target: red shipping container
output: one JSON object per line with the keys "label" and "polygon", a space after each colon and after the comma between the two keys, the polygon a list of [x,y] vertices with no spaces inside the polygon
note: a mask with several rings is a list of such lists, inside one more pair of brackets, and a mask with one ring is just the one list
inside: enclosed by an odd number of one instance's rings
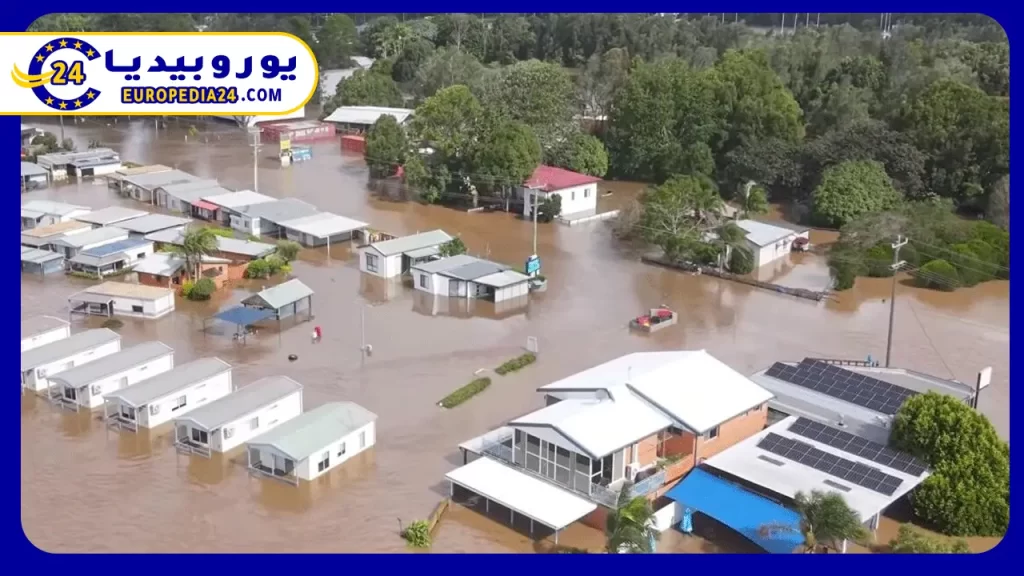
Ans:
{"label": "red shipping container", "polygon": [[353,152],[365,155],[365,138],[358,135],[343,135],[341,138],[341,150],[344,152]]}
{"label": "red shipping container", "polygon": [[283,140],[289,140],[292,144],[331,139],[335,136],[335,125],[309,120],[261,124],[261,142],[275,144]]}

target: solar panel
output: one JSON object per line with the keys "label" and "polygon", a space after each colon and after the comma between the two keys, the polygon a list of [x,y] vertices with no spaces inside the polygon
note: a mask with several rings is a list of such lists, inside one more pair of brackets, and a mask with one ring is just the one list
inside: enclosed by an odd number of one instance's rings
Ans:
{"label": "solar panel", "polygon": [[875,378],[844,369],[838,366],[817,360],[805,359],[795,366],[779,362],[773,364],[764,375],[800,386],[885,414],[894,415],[907,398],[917,394],[913,391]]}
{"label": "solar panel", "polygon": [[830,454],[803,442],[769,432],[756,446],[777,455],[826,473],[838,478],[891,497],[904,481],[900,478],[887,474],[876,468]]}
{"label": "solar panel", "polygon": [[872,461],[884,466],[915,476],[919,476],[927,470],[927,466],[916,458],[907,454],[896,451],[882,444],[870,441],[847,432],[806,418],[800,417],[789,426],[790,431],[801,436],[846,452]]}

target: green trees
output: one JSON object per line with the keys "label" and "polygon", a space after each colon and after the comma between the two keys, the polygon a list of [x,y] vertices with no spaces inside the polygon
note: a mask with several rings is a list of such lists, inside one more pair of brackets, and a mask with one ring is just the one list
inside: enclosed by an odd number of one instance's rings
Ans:
{"label": "green trees", "polygon": [[502,120],[488,127],[473,156],[471,178],[478,189],[495,193],[506,193],[516,186],[520,186],[533,172],[541,162],[541,146],[536,135],[525,123],[512,120]]}
{"label": "green trees", "polygon": [[608,155],[602,142],[594,136],[587,134],[575,133],[563,142],[555,144],[554,148],[547,153],[547,160],[549,164],[592,176],[602,177],[608,172]]}
{"label": "green trees", "polygon": [[443,244],[439,248],[439,255],[443,257],[449,257],[466,253],[467,249],[461,238],[456,237],[451,240]]}
{"label": "green trees", "polygon": [[575,89],[571,77],[563,68],[552,64],[531,60],[517,63],[500,71],[496,80],[484,89],[481,99],[487,109],[494,112],[496,116],[522,122],[536,134],[543,150],[550,150],[561,140],[574,133],[578,129],[573,115],[577,112]]}
{"label": "green trees", "polygon": [[661,185],[648,189],[641,199],[642,213],[637,226],[644,238],[649,242],[662,248],[667,257],[676,259],[691,256],[696,247],[703,243],[705,232],[716,227],[721,222],[721,211],[724,204],[713,184],[707,177],[675,176]]}
{"label": "green trees", "polygon": [[794,498],[796,510],[801,514],[800,532],[804,535],[806,552],[815,553],[824,548],[830,548],[834,551],[840,551],[844,540],[859,541],[866,536],[866,532],[857,513],[850,509],[840,493],[813,491],[809,494],[798,492]]}
{"label": "green trees", "polygon": [[878,212],[894,207],[900,200],[899,194],[894,188],[881,163],[870,161],[853,161],[840,164],[826,170],[822,177],[822,183],[814,190],[813,199],[815,220],[821,225],[838,228],[859,215],[870,212]]}
{"label": "green trees", "polygon": [[185,231],[180,245],[171,246],[169,251],[180,255],[184,258],[186,266],[186,273],[188,277],[194,279],[198,277],[200,264],[203,258],[212,254],[217,251],[218,247],[217,237],[210,228],[202,227],[192,227]]}
{"label": "green trees", "polygon": [[1006,533],[1009,517],[1009,445],[1002,441],[987,418],[960,401],[950,396],[929,393],[912,397],[903,404],[895,418],[890,442],[894,448],[913,454],[930,465],[933,474],[913,492],[912,501],[916,515],[947,534],[961,536],[997,536]]}
{"label": "green trees", "polygon": [[384,114],[375,122],[366,135],[366,148],[365,155],[367,164],[372,178],[385,178],[394,175],[398,168],[405,163],[410,147],[404,129],[400,126],[395,118],[389,114]]}
{"label": "green trees", "polygon": [[281,240],[277,242],[275,254],[279,256],[286,262],[290,262],[296,259],[302,247],[299,243],[288,240]]}
{"label": "green trees", "polygon": [[358,48],[358,36],[355,24],[350,17],[344,14],[336,13],[327,16],[317,36],[319,51],[317,55],[319,65],[323,68],[345,68],[351,66],[351,58],[355,55]]}
{"label": "green trees", "polygon": [[626,482],[620,491],[616,508],[608,515],[606,523],[606,551],[613,554],[624,553],[652,553],[651,543],[659,539],[660,535],[655,528],[654,513],[649,501],[643,497],[630,498],[629,494],[632,488],[632,483]]}
{"label": "green trees", "polygon": [[389,76],[368,70],[356,70],[351,77],[343,79],[338,83],[337,90],[332,101],[336,102],[335,106],[369,106],[398,107],[402,106],[404,100],[395,82]]}
{"label": "green trees", "polygon": [[897,537],[889,542],[891,552],[900,554],[913,553],[933,554],[948,553],[963,554],[971,552],[965,540],[957,539],[949,543],[927,536],[905,524],[900,526]]}

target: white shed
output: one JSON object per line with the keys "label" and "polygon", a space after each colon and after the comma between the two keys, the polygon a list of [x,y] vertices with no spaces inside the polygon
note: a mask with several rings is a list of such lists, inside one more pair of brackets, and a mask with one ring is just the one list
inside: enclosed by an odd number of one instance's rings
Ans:
{"label": "white shed", "polygon": [[305,413],[247,442],[249,468],[254,472],[295,484],[300,480],[311,481],[374,445],[376,415],[354,402],[332,402]]}
{"label": "white shed", "polygon": [[783,258],[791,252],[793,242],[798,238],[809,239],[809,228],[791,228],[776,224],[770,224],[754,220],[746,219],[735,221],[737,226],[746,232],[746,245],[753,255],[754,261],[754,270]]}
{"label": "white shed", "polygon": [[524,200],[524,216],[531,216],[534,197],[540,202],[557,195],[561,198],[561,216],[593,214],[597,210],[597,184],[602,179],[556,167],[543,165],[537,167],[532,175],[524,184],[522,193]]}
{"label": "white shed", "polygon": [[199,359],[177,367],[172,370],[117,391],[105,395],[104,417],[109,423],[135,431],[141,428],[152,429],[230,394],[233,390],[231,365],[216,357]]}
{"label": "white shed", "polygon": [[92,209],[88,207],[46,200],[33,200],[21,206],[21,230],[69,221],[76,217],[88,213]]}
{"label": "white shed", "polygon": [[499,302],[527,295],[529,278],[505,265],[463,254],[414,265],[411,270],[415,289],[442,296],[468,298],[480,298]]}
{"label": "white shed", "polygon": [[94,409],[103,406],[105,394],[120,390],[147,378],[164,373],[172,369],[174,365],[174,350],[158,340],[141,344],[125,349],[83,366],[70,369],[50,377],[51,389],[51,397],[69,407]]}
{"label": "white shed", "polygon": [[417,234],[369,244],[359,248],[359,266],[361,272],[384,278],[393,278],[401,275],[416,264],[438,258],[440,246],[451,240],[451,236],[442,230],[434,230]]}
{"label": "white shed", "polygon": [[259,434],[267,432],[302,413],[302,385],[286,376],[273,376],[260,379],[222,398],[174,419],[175,435],[175,445],[181,451],[209,457],[213,452],[224,453],[236,448]]}
{"label": "white shed", "polygon": [[35,316],[21,320],[21,353],[36,348],[70,337],[70,324],[66,321],[50,316]]}
{"label": "white shed", "polygon": [[94,361],[120,351],[120,335],[108,329],[103,328],[85,331],[55,342],[26,351],[21,354],[21,386],[37,392],[46,390],[51,386],[48,378],[62,372]]}
{"label": "white shed", "polygon": [[108,281],[69,296],[69,305],[72,313],[107,316],[120,315],[152,319],[159,318],[175,310],[175,293],[170,289],[139,284],[131,284],[122,282]]}

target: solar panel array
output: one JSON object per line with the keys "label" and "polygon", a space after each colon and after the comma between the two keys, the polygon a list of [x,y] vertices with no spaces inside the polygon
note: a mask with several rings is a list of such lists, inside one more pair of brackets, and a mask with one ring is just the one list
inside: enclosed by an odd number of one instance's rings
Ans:
{"label": "solar panel array", "polygon": [[917,392],[842,368],[822,361],[806,359],[794,366],[778,362],[766,371],[767,376],[807,388],[885,414],[894,415],[906,400]]}
{"label": "solar panel array", "polygon": [[757,444],[759,448],[801,464],[805,465],[851,483],[891,497],[904,481],[900,478],[887,474],[876,468],[830,454],[803,442],[785,437],[775,433],[769,433]]}
{"label": "solar panel array", "polygon": [[820,443],[825,444],[843,451],[872,461],[884,466],[915,476],[920,476],[927,470],[927,466],[919,460],[908,454],[894,450],[884,445],[864,439],[849,433],[806,418],[800,417],[787,428],[792,432]]}

